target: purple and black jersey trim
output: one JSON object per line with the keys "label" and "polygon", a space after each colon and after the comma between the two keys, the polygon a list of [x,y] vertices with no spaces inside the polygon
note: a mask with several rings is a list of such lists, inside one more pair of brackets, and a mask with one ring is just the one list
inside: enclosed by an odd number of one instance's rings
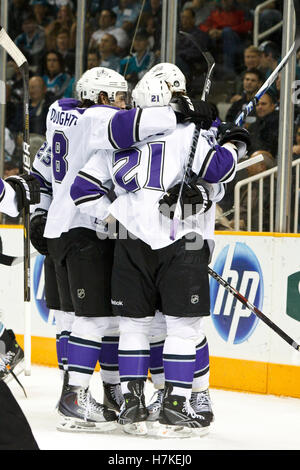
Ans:
{"label": "purple and black jersey trim", "polygon": [[80,171],[76,177],[71,187],[70,194],[73,200],[75,205],[78,206],[83,203],[88,202],[99,199],[104,195],[108,193],[109,189],[103,186],[100,180],[82,171]]}
{"label": "purple and black jersey trim", "polygon": [[4,183],[2,179],[0,179],[0,202],[2,201],[5,195],[5,187]]}
{"label": "purple and black jersey trim", "polygon": [[138,108],[134,108],[130,110],[121,110],[116,113],[111,119],[109,123],[108,134],[109,140],[113,148],[118,149],[122,149],[131,147],[135,143],[140,141],[139,134],[140,118],[141,120],[142,109]]}
{"label": "purple and black jersey trim", "polygon": [[199,177],[201,177],[205,180],[210,183],[226,182],[232,175],[234,173],[236,164],[233,156],[230,150],[227,149],[218,145],[209,151],[203,163],[199,173]]}
{"label": "purple and black jersey trim", "polygon": [[51,197],[52,197],[52,186],[51,182],[48,182],[44,177],[36,168],[32,167],[31,174],[39,181],[40,185],[40,192],[41,194],[45,194]]}

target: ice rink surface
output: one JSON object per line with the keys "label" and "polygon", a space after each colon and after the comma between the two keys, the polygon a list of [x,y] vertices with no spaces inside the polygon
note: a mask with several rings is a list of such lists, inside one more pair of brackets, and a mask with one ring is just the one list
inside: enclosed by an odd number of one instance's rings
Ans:
{"label": "ice rink surface", "polygon": [[[159,451],[174,450],[178,451],[228,450],[300,450],[300,399],[226,391],[215,389],[210,391],[215,416],[215,420],[208,435],[201,437],[174,439],[158,438],[129,435],[118,429],[108,434],[67,433],[56,431],[57,415],[55,409],[61,390],[61,381],[58,369],[33,365],[30,376],[19,375],[20,379],[27,392],[27,399],[18,384],[14,381],[9,381],[9,386],[27,418],[30,424],[36,440],[41,450],[95,450],[118,451],[144,450]],[[95,371],[91,383],[91,390],[94,397],[98,400],[102,400],[102,388],[99,373]],[[146,390],[146,400],[150,400],[153,393],[153,385],[147,381]]]}

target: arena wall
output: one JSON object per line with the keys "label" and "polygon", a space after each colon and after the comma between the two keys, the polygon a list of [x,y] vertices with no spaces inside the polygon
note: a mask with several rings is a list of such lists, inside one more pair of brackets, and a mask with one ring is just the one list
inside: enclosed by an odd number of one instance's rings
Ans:
{"label": "arena wall", "polygon": [[[266,394],[300,397],[300,354],[224,289],[211,278],[210,282],[211,298],[211,316],[205,319],[205,325],[211,356],[210,387]],[[292,338],[300,344],[300,235],[271,233],[241,232],[216,232],[216,246],[210,266]],[[44,296],[43,265],[43,256],[37,255],[32,246],[31,272],[32,276],[31,302],[32,306],[32,363],[56,367],[55,328],[52,312],[47,309]],[[11,267],[0,265],[0,320],[4,322],[5,326],[14,330],[21,345],[23,345],[24,324],[23,315],[24,310],[23,293],[23,263]],[[22,257],[23,249],[23,229],[18,226],[0,226],[0,233],[3,243],[3,254]]]}

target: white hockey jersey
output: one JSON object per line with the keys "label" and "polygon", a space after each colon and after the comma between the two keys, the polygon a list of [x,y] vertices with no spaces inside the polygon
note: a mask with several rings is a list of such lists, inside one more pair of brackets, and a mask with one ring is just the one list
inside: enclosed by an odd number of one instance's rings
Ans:
{"label": "white hockey jersey", "polygon": [[[170,219],[159,212],[159,201],[168,189],[181,182],[184,174],[184,169],[188,159],[195,124],[178,125],[174,133],[161,137],[155,136],[125,150],[97,152],[80,171],[71,188],[71,196],[75,204],[81,211],[100,218],[103,210],[102,202],[108,192],[111,181],[115,186],[115,191],[117,198],[109,207],[109,213],[115,217],[129,232],[155,249],[167,246],[173,242],[170,238]],[[230,181],[235,176],[237,155],[235,146],[230,143],[221,146],[212,146],[209,133],[205,131],[205,138],[201,134],[197,145],[192,169],[195,174],[201,177],[211,184],[211,199],[216,202],[222,198],[224,193],[223,183]],[[180,238],[190,232],[199,233],[205,239],[214,240],[215,212],[215,204],[206,213],[189,217],[182,222],[178,229],[176,239]]]}
{"label": "white hockey jersey", "polygon": [[52,104],[47,115],[47,122],[46,141],[37,153],[33,163],[32,173],[39,179],[41,188],[41,202],[38,207],[48,210],[47,221],[44,234],[46,238],[55,238],[75,227],[84,227],[96,230],[98,225],[96,218],[80,212],[73,203],[70,194],[70,187],[77,173],[98,149],[117,149],[130,146],[150,135],[174,130],[176,126],[176,115],[170,107],[126,110],[119,110],[113,106],[97,105],[87,108],[80,108],[77,99],[61,99]]}
{"label": "white hockey jersey", "polygon": [[18,209],[17,208],[17,201],[16,194],[13,188],[12,188],[10,184],[6,183],[5,180],[4,180],[0,178],[0,212],[2,212],[12,217],[16,217],[19,213]]}

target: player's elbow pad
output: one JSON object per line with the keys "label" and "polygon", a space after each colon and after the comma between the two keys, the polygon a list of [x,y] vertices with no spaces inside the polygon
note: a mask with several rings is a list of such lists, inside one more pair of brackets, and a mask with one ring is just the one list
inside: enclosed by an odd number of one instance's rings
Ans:
{"label": "player's elbow pad", "polygon": [[82,205],[82,204],[97,200],[108,193],[108,188],[104,187],[100,181],[94,177],[84,172],[80,171],[76,177],[71,187],[70,191],[70,195],[75,205],[78,206]]}
{"label": "player's elbow pad", "polygon": [[199,173],[199,177],[210,183],[220,183],[230,181],[233,177],[235,173],[236,167],[236,151],[233,146],[229,144],[225,144],[224,146],[217,145],[209,151],[203,163]]}

